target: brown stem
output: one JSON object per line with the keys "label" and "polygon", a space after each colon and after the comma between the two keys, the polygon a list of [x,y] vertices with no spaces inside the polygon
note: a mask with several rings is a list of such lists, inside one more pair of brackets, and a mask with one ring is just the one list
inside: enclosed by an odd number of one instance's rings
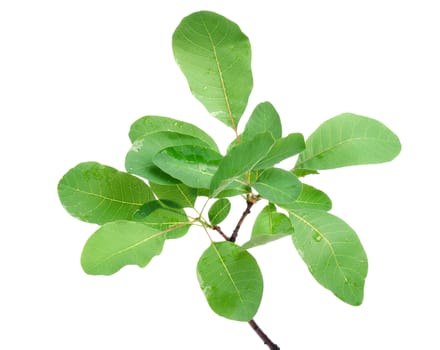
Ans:
{"label": "brown stem", "polygon": [[273,343],[269,338],[261,329],[253,319],[248,322],[248,323],[257,334],[269,348],[269,349],[274,350],[280,350],[279,346]]}
{"label": "brown stem", "polygon": [[215,225],[216,226],[212,226],[212,229],[216,231],[227,241],[229,240],[229,236],[228,238],[227,235],[223,232],[219,226]]}
{"label": "brown stem", "polygon": [[250,210],[254,204],[258,201],[258,197],[255,196],[251,194],[247,196],[246,203],[247,205],[245,210],[242,214],[235,228],[234,229],[232,234],[228,241],[233,242],[235,242],[240,228],[245,218],[249,215],[251,211]]}

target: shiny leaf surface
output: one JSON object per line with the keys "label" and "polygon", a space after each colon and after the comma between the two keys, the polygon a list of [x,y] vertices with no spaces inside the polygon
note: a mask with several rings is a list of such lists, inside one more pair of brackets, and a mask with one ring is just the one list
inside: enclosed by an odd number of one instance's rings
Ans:
{"label": "shiny leaf surface", "polygon": [[180,182],[157,167],[153,162],[153,157],[159,152],[168,147],[183,145],[200,145],[204,147],[208,147],[205,143],[199,139],[188,135],[167,131],[162,131],[148,135],[141,139],[136,140],[126,156],[125,165],[128,172],[138,175],[153,182],[161,184],[176,184]]}
{"label": "shiny leaf surface", "polygon": [[222,156],[218,153],[208,148],[197,146],[176,146],[164,149],[154,156],[153,163],[163,171],[173,177],[190,187],[208,189],[212,179],[219,166]]}
{"label": "shiny leaf surface", "polygon": [[250,171],[268,154],[275,140],[271,134],[266,132],[258,135],[249,142],[242,143],[231,149],[225,156],[220,164],[218,169],[213,178],[211,184],[211,195],[214,197],[221,192],[230,184],[235,180],[238,180],[241,176]]}

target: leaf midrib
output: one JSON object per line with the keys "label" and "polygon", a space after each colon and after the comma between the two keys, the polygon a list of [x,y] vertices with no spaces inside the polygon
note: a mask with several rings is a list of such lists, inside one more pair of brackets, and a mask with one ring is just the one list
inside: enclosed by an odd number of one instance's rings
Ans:
{"label": "leaf midrib", "polygon": [[[297,169],[299,169],[299,165],[303,164],[323,154],[334,149],[335,148],[340,146],[348,142],[363,140],[369,140],[376,139],[381,141],[385,141],[384,140],[376,137],[357,137],[355,138],[351,138],[342,140],[337,143],[330,146],[315,154],[313,154],[307,158],[301,161],[298,161],[295,167]],[[307,147],[306,145],[306,149],[307,151]]]}
{"label": "leaf midrib", "polygon": [[213,247],[217,255],[231,282],[239,298],[241,304],[243,305],[245,304],[240,292],[227,266],[215,244],[213,244]]}
{"label": "leaf midrib", "polygon": [[340,265],[338,261],[336,252],[335,252],[331,243],[330,242],[322,232],[311,223],[301,216],[297,214],[293,211],[289,211],[289,212],[306,225],[310,227],[315,233],[319,234],[321,238],[325,241],[329,248],[332,254],[332,256],[335,262],[337,267],[340,271],[343,276],[345,281],[349,281],[343,269]]}
{"label": "leaf midrib", "polygon": [[103,259],[98,263],[95,264],[92,269],[93,269],[103,264],[112,258],[118,255],[125,253],[125,252],[135,248],[138,246],[143,244],[163,234],[165,234],[171,231],[179,228],[185,225],[190,224],[192,223],[190,222],[183,222],[185,223],[180,223],[169,228],[159,231],[158,232],[139,241],[129,246],[119,250],[111,254]]}
{"label": "leaf midrib", "polygon": [[184,198],[187,202],[187,204],[189,204],[191,208],[194,208],[194,205],[186,194],[182,189],[179,183],[177,186],[177,188],[180,193]]}
{"label": "leaf midrib", "polygon": [[203,16],[201,16],[202,18],[203,25],[205,29],[207,34],[213,51],[214,57],[219,75],[220,80],[223,94],[225,99],[225,101],[230,119],[231,121],[232,128],[237,131],[237,128],[233,114],[231,108],[228,95],[224,81],[222,70],[220,66],[219,58],[218,57],[216,47],[214,43],[210,32],[209,31]]}
{"label": "leaf midrib", "polygon": [[139,206],[145,203],[141,202],[131,202],[113,198],[109,197],[99,194],[91,192],[88,192],[75,187],[64,185],[68,188],[72,189],[73,191],[92,196],[105,200],[121,204],[125,204],[135,206]]}
{"label": "leaf midrib", "polygon": [[265,182],[258,182],[258,181],[253,185],[256,185],[264,187],[270,190],[272,190],[272,192],[282,196],[283,197],[285,197],[285,191],[281,190],[277,187],[269,184]]}
{"label": "leaf midrib", "polygon": [[226,204],[222,206],[213,217],[213,220],[210,221],[216,221],[216,220],[220,215],[221,214],[225,211],[228,206],[228,204]]}

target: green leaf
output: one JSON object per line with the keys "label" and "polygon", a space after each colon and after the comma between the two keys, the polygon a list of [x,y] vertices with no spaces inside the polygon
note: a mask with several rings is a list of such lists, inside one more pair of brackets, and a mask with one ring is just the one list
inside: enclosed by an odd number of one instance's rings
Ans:
{"label": "green leaf", "polygon": [[287,209],[298,209],[307,208],[318,209],[328,211],[332,208],[332,203],[330,198],[323,192],[309,185],[303,183],[301,192],[298,198],[294,202],[284,206]]}
{"label": "green leaf", "polygon": [[281,121],[279,116],[277,112],[273,106],[270,102],[264,102],[257,105],[247,123],[243,132],[239,137],[234,139],[228,146],[228,152],[234,147],[238,145],[241,142],[247,142],[252,140],[256,136],[261,133],[267,132],[271,133],[274,139],[279,139],[282,135],[282,130]]}
{"label": "green leaf", "polygon": [[231,149],[222,160],[217,171],[214,176],[211,183],[211,195],[214,197],[221,192],[230,184],[234,181],[239,179],[243,175],[251,170],[267,155],[274,143],[274,138],[270,133],[266,132],[258,135],[253,139],[251,141],[242,143]]}
{"label": "green leaf", "polygon": [[314,175],[319,174],[319,172],[315,170],[305,169],[291,169],[292,173],[298,177],[305,177],[305,176],[313,174]]}
{"label": "green leaf", "polygon": [[129,136],[133,144],[137,139],[141,139],[148,135],[163,131],[167,131],[175,133],[187,135],[199,139],[209,146],[212,150],[218,151],[218,147],[213,139],[205,132],[193,124],[170,118],[158,116],[146,116],[139,119],[133,123],[130,129]]}
{"label": "green leaf", "polygon": [[110,221],[127,219],[125,220],[130,220],[141,205],[150,200],[154,199],[153,194],[148,186],[141,180],[129,174],[121,172],[111,167],[94,162],[87,162],[79,164],[67,172],[60,181],[58,185],[58,194],[61,202],[65,209],[73,216],[81,220],[92,223],[103,224]]}
{"label": "green leaf", "polygon": [[240,195],[245,195],[251,192],[251,187],[243,183],[238,180],[234,181],[231,183],[224,189],[220,192],[217,193],[211,197],[218,198],[232,197]]}
{"label": "green leaf", "polygon": [[213,176],[217,169],[222,157],[220,154],[206,147],[194,146],[177,146],[173,147],[169,147],[164,149],[154,156],[153,163],[166,173],[179,180],[188,186],[195,188],[209,188]]}
{"label": "green leaf", "polygon": [[370,164],[386,162],[392,160],[400,153],[401,145],[397,136],[381,122],[370,118],[348,113],[345,113],[335,117],[323,123],[306,141],[306,148],[300,155],[295,167],[313,170],[331,169],[340,167],[364,164]]}
{"label": "green leaf", "polygon": [[197,189],[192,188],[185,185],[181,183],[172,185],[163,185],[150,182],[150,186],[153,191],[159,199],[172,201],[179,205],[180,207],[184,208],[188,207],[193,208],[197,195]]}
{"label": "green leaf", "polygon": [[249,241],[242,245],[242,248],[248,249],[271,242],[292,234],[293,228],[290,220],[286,215],[277,212],[274,204],[270,204],[264,208],[257,217],[253,226],[251,238]]}
{"label": "green leaf", "polygon": [[213,12],[201,11],[185,17],[174,32],[172,42],[174,56],[187,80],[192,93],[214,117],[235,130],[244,111],[253,85],[251,69],[251,50],[249,41],[237,25],[226,18]]}
{"label": "green leaf", "polygon": [[205,189],[201,188],[202,189],[197,189],[197,196],[200,196],[209,197],[210,192],[209,189]]}
{"label": "green leaf", "polygon": [[210,208],[208,214],[209,220],[212,225],[217,225],[223,221],[227,216],[228,215],[231,208],[231,204],[229,200],[228,200],[224,198],[217,200]]}
{"label": "green leaf", "polygon": [[281,205],[281,204],[294,202],[300,194],[302,185],[298,178],[290,172],[279,168],[271,168],[262,172],[258,177],[256,182],[251,185],[262,197],[271,202]]}
{"label": "green leaf", "polygon": [[114,221],[104,225],[92,234],[85,244],[81,257],[81,264],[85,273],[93,275],[110,275],[120,270],[123,266],[130,265],[137,265],[144,268],[151,260],[155,256],[160,254],[164,244],[165,234],[144,224],[130,221]]}
{"label": "green leaf", "polygon": [[275,143],[269,153],[256,165],[255,169],[264,169],[272,166],[277,164],[282,161],[297,154],[303,150],[305,146],[304,139],[303,135],[299,133],[291,133],[287,137],[275,140]]}
{"label": "green leaf", "polygon": [[205,147],[208,145],[199,139],[192,136],[166,131],[150,134],[141,139],[136,140],[126,157],[125,165],[128,172],[141,176],[151,181],[161,184],[176,184],[180,182],[167,174],[157,167],[153,162],[153,157],[162,150],[168,147],[183,145],[199,145]]}
{"label": "green leaf", "polygon": [[177,204],[171,201],[163,200],[162,201],[154,200],[145,204],[135,213],[134,218],[137,221],[144,223],[153,228],[159,231],[168,230],[166,234],[166,238],[179,238],[185,235],[188,231],[191,225],[185,212],[183,209],[179,208]]}
{"label": "green leaf", "polygon": [[[228,185],[225,189],[220,192],[216,193],[213,197],[214,198],[221,198],[230,197],[247,194],[251,192],[251,190],[250,186],[246,185],[243,180],[239,179],[235,181],[234,181]],[[210,197],[210,190],[208,189],[198,189],[197,191],[198,196],[201,196]]]}
{"label": "green leaf", "polygon": [[363,291],[368,268],[367,256],[356,234],[350,226],[340,219],[328,213],[319,210],[309,209],[300,209],[296,210],[289,210],[290,215],[295,231],[292,235],[294,243],[299,253],[307,265],[311,273],[320,284],[334,293],[339,298],[350,305],[360,305],[363,300]]}
{"label": "green leaf", "polygon": [[219,315],[229,319],[240,321],[248,321],[252,319],[258,310],[262,298],[263,286],[263,279],[258,264],[252,255],[245,250],[231,242],[221,242],[219,243],[212,243],[208,249],[202,255],[197,265],[197,272],[199,283],[212,310]]}
{"label": "green leaf", "polygon": [[281,138],[282,134],[282,127],[280,118],[277,112],[273,106],[270,102],[263,102],[256,106],[249,119],[242,134],[240,136],[241,142],[246,142],[252,140],[256,136],[261,133],[270,132],[275,139]]}

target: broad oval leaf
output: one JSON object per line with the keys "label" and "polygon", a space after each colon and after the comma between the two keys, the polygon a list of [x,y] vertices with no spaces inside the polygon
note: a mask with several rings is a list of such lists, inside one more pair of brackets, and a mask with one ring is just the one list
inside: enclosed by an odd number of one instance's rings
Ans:
{"label": "broad oval leaf", "polygon": [[290,172],[279,168],[271,168],[262,172],[258,177],[256,182],[251,185],[263,198],[278,205],[282,206],[282,204],[294,202],[300,194],[302,185],[298,178]]}
{"label": "broad oval leaf", "polygon": [[163,171],[173,177],[179,180],[188,186],[195,188],[209,188],[213,176],[217,169],[222,157],[220,154],[206,147],[195,146],[185,146],[167,147],[153,157],[153,163]]}
{"label": "broad oval leaf", "polygon": [[209,208],[208,215],[209,220],[212,225],[217,225],[223,221],[227,216],[228,215],[231,208],[231,204],[229,200],[225,198],[223,198],[218,200]]}
{"label": "broad oval leaf", "polygon": [[244,249],[230,242],[221,242],[217,243],[212,243],[208,249],[203,253],[197,265],[197,274],[200,286],[203,291],[208,302],[213,311],[219,315],[229,319],[246,322],[252,319],[258,310],[262,298],[263,288],[263,281],[260,269],[254,257]]}
{"label": "broad oval leaf", "polygon": [[155,194],[160,200],[168,200],[173,202],[184,208],[188,207],[193,208],[195,201],[197,197],[197,189],[189,187],[182,183],[177,184],[167,185],[157,184],[153,182],[149,182],[150,186],[152,190]]}
{"label": "broad oval leaf", "polygon": [[288,210],[295,230],[292,235],[293,241],[299,253],[307,265],[311,273],[320,284],[334,293],[339,298],[350,305],[360,305],[363,300],[364,285],[368,267],[367,257],[358,237],[351,227],[337,217],[323,211],[311,209]]}
{"label": "broad oval leaf", "polygon": [[317,130],[307,139],[305,150],[300,154],[295,168],[300,169],[317,170],[330,169],[347,166],[380,163],[390,161],[400,153],[401,145],[397,136],[381,122],[370,118],[349,113],[345,113],[328,120],[319,126]]}
{"label": "broad oval leaf", "polygon": [[251,238],[249,241],[242,245],[242,248],[247,249],[266,244],[292,234],[293,230],[292,224],[288,217],[285,215],[276,211],[276,207],[272,204],[268,204],[258,215],[253,226]]}
{"label": "broad oval leaf", "polygon": [[154,198],[153,194],[148,186],[141,180],[129,174],[117,170],[111,167],[94,162],[86,162],[79,164],[67,172],[60,181],[58,185],[58,194],[61,202],[65,209],[73,216],[83,221],[99,224],[103,224],[110,221],[121,220],[131,220],[134,213],[138,210],[141,205]]}
{"label": "broad oval leaf", "polygon": [[110,275],[120,270],[123,266],[130,265],[137,265],[144,268],[151,260],[155,256],[160,254],[164,245],[165,233],[141,223],[128,221],[115,221],[106,224],[101,227],[90,236],[83,249],[81,257],[81,264],[85,273],[93,275]]}
{"label": "broad oval leaf", "polygon": [[141,139],[148,135],[162,131],[166,131],[191,136],[201,140],[209,146],[212,150],[218,151],[218,147],[214,140],[205,132],[203,130],[192,124],[171,118],[159,116],[145,116],[135,121],[131,126],[129,134],[130,139],[133,144],[136,140]]}
{"label": "broad oval leaf", "polygon": [[280,118],[278,113],[270,102],[264,102],[259,104],[258,104],[252,113],[247,123],[243,132],[240,137],[242,143],[243,142],[250,141],[256,136],[261,133],[270,132],[275,139],[281,138],[282,134],[282,127]]}
{"label": "broad oval leaf", "polygon": [[274,144],[270,151],[255,167],[255,169],[265,169],[269,167],[273,166],[284,160],[293,156],[304,150],[305,146],[304,139],[303,135],[299,133],[293,133],[283,138],[277,139]]}
{"label": "broad oval leaf", "polygon": [[211,196],[214,197],[234,181],[239,179],[243,175],[248,172],[252,171],[255,166],[268,154],[275,141],[273,137],[269,132],[266,132],[258,135],[250,141],[242,143],[231,149],[225,156],[221,162],[218,169],[213,178],[211,184]]}
{"label": "broad oval leaf", "polygon": [[163,201],[155,200],[145,204],[135,213],[134,218],[137,221],[144,223],[153,228],[160,231],[167,230],[166,238],[179,238],[185,235],[188,231],[191,225],[184,210],[172,201],[162,200]]}
{"label": "broad oval leaf", "polygon": [[286,208],[297,209],[308,208],[317,209],[321,210],[328,211],[332,208],[332,203],[330,198],[323,192],[319,190],[312,186],[303,183],[301,192],[299,196],[293,203],[290,203],[287,205],[282,206]]}
{"label": "broad oval leaf", "polygon": [[192,14],[184,18],[173,34],[172,43],[174,56],[177,63],[187,79],[192,93],[214,117],[235,130],[244,111],[253,85],[251,69],[251,49],[249,41],[237,25],[226,18],[213,12],[201,11]]}
{"label": "broad oval leaf", "polygon": [[200,145],[205,147],[209,147],[202,140],[185,134],[181,134],[174,132],[166,131],[162,131],[147,135],[141,139],[136,140],[130,150],[126,155],[125,164],[127,171],[140,176],[151,181],[161,184],[176,184],[180,182],[157,167],[153,162],[153,158],[157,153],[166,148],[169,147],[181,145]]}

